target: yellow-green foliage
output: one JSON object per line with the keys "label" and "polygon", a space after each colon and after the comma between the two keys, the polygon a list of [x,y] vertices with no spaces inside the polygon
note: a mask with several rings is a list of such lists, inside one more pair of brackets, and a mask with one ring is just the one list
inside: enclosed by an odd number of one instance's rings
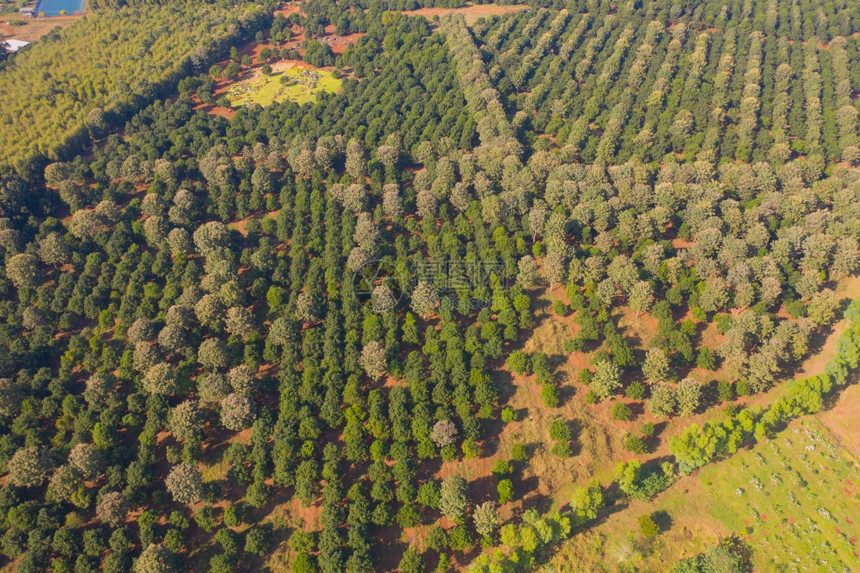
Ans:
{"label": "yellow-green foliage", "polygon": [[[280,102],[290,100],[300,104],[314,101],[317,93],[324,91],[334,93],[340,88],[342,82],[334,77],[331,73],[323,70],[308,70],[297,68],[290,68],[280,72],[276,72],[269,76],[261,75],[247,81],[233,85],[226,94],[231,106],[238,107],[251,103],[267,106],[274,102]],[[313,74],[317,78],[313,79],[308,74]]]}
{"label": "yellow-green foliage", "polygon": [[226,2],[214,4],[178,1],[159,5],[146,5],[101,11],[88,15],[71,24],[58,34],[50,34],[14,59],[0,75],[0,138],[4,143],[2,163],[14,163],[36,152],[54,158],[58,149],[85,136],[84,122],[88,114],[96,107],[126,115],[156,97],[166,95],[165,90],[191,71],[192,57],[199,66],[218,52],[209,46],[217,43],[222,46],[257,27],[265,20],[262,8],[255,6],[241,7]]}

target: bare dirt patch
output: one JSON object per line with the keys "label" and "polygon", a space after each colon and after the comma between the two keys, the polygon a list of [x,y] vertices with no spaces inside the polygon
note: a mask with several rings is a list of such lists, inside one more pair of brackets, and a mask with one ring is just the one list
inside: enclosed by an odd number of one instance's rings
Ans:
{"label": "bare dirt patch", "polygon": [[837,439],[841,445],[860,460],[860,425],[857,421],[860,417],[860,386],[855,383],[843,391],[833,407],[819,414],[819,418]]}
{"label": "bare dirt patch", "polygon": [[230,119],[236,114],[236,110],[227,107],[215,106],[210,106],[204,105],[203,108],[206,112],[215,115],[217,115],[226,119]]}
{"label": "bare dirt patch", "polygon": [[33,43],[37,41],[55,28],[63,28],[81,17],[83,15],[77,15],[61,16],[46,18],[36,18],[21,20],[26,23],[21,26],[10,26],[6,23],[9,19],[20,20],[17,16],[13,18],[3,15],[3,20],[0,24],[0,36],[4,39],[15,39]]}
{"label": "bare dirt patch", "polygon": [[296,13],[304,17],[305,15],[302,10],[300,4],[290,4],[281,9],[275,11],[274,14],[276,16],[280,14],[288,18],[291,14]]}
{"label": "bare dirt patch", "polygon": [[491,4],[483,4],[481,5],[474,5],[462,8],[423,8],[416,10],[401,12],[404,14],[412,16],[422,16],[431,21],[436,16],[440,17],[446,14],[455,13],[463,14],[465,18],[467,25],[471,25],[480,18],[507,14],[529,9],[528,5],[507,5],[503,6]]}
{"label": "bare dirt patch", "polygon": [[318,41],[329,45],[334,53],[337,55],[344,53],[348,47],[356,42],[366,34],[362,33],[357,33],[340,36],[335,33],[335,26],[330,24],[325,27],[325,35],[320,37],[314,38]]}

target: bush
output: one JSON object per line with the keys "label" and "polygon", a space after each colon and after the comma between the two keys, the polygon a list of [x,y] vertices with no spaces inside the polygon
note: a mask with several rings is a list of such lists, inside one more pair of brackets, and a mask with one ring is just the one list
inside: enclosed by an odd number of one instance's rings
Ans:
{"label": "bush", "polygon": [[194,514],[194,520],[200,528],[207,532],[212,532],[217,525],[217,517],[214,510],[211,506],[203,506]]}
{"label": "bush", "polygon": [[584,347],[584,344],[582,340],[578,338],[569,338],[564,341],[563,347],[564,351],[569,354],[582,351]]}
{"label": "bush", "polygon": [[788,302],[785,305],[785,310],[792,318],[797,319],[806,316],[807,312],[807,305],[803,303],[803,301],[799,299]]}
{"label": "bush", "polygon": [[425,541],[428,548],[434,551],[439,551],[448,548],[449,544],[448,534],[446,532],[442,527],[437,525],[430,528],[427,534]]}
{"label": "bush", "polygon": [[540,385],[552,381],[552,376],[548,357],[543,353],[534,353],[531,358],[531,371],[536,375],[536,380]]}
{"label": "bush", "polygon": [[612,410],[612,419],[620,421],[628,421],[632,419],[633,414],[632,410],[628,404],[620,402],[616,403]]}
{"label": "bush", "polygon": [[556,456],[560,458],[566,458],[571,456],[572,452],[571,445],[566,442],[557,442],[551,449],[551,453]]}
{"label": "bush", "polygon": [[713,318],[716,325],[718,333],[722,335],[732,328],[733,321],[732,316],[727,314],[719,314]]}
{"label": "bush", "polygon": [[648,422],[642,426],[641,432],[644,438],[648,439],[652,438],[655,434],[656,430],[655,426],[652,422]]}
{"label": "bush", "polygon": [[638,454],[645,454],[648,450],[647,444],[645,442],[641,437],[633,435],[629,435],[625,441],[625,449],[633,453]]}
{"label": "bush", "polygon": [[718,383],[718,397],[721,402],[726,402],[734,400],[734,389],[732,384],[728,381],[723,380]]}
{"label": "bush", "polygon": [[568,314],[569,310],[568,306],[561,301],[556,299],[553,304],[553,311],[557,316],[562,317],[566,316]]}
{"label": "bush", "polygon": [[515,461],[524,461],[528,458],[528,454],[527,449],[525,445],[520,443],[514,443],[511,448],[511,459]]}
{"label": "bush", "polygon": [[515,410],[509,407],[505,407],[501,413],[501,418],[504,423],[508,423],[513,422],[518,420],[518,416]]}
{"label": "bush", "polygon": [[500,459],[495,461],[492,470],[493,475],[499,478],[509,475],[514,471],[509,461]]}
{"label": "bush", "polygon": [[559,406],[560,402],[556,387],[550,383],[545,383],[541,386],[541,390],[540,394],[545,406],[549,408],[555,408]]}
{"label": "bush", "polygon": [[672,570],[672,573],[704,573],[714,571],[719,571],[729,573],[740,573],[754,570],[751,560],[752,551],[743,541],[734,537],[722,540],[718,546],[703,554],[680,561]]}
{"label": "bush", "polygon": [[520,350],[512,351],[506,361],[508,368],[513,372],[520,375],[527,375],[531,373],[531,369],[529,357],[526,353]]}
{"label": "bush", "polygon": [[501,479],[497,485],[497,490],[498,500],[499,504],[505,504],[513,498],[514,494],[513,484],[510,479]]}
{"label": "bush", "polygon": [[700,322],[707,322],[707,313],[699,307],[694,307],[691,311],[691,316],[696,320]]}
{"label": "bush", "polygon": [[246,532],[244,552],[261,557],[265,556],[269,550],[270,544],[270,539],[269,530],[264,527],[252,527]]}
{"label": "bush", "polygon": [[471,532],[467,527],[460,525],[452,529],[449,535],[449,544],[452,550],[464,552],[473,546],[475,542],[474,538]]}
{"label": "bush", "polygon": [[651,514],[640,516],[639,521],[640,532],[645,539],[649,539],[657,536],[659,532],[659,527]]}
{"label": "bush", "polygon": [[639,400],[644,399],[646,392],[646,388],[645,384],[641,381],[638,380],[631,383],[625,390],[625,395],[628,399]]}
{"label": "bush", "polygon": [[703,346],[700,350],[697,356],[696,363],[697,367],[707,370],[714,371],[716,366],[716,359],[713,351],[709,348]]}
{"label": "bush", "polygon": [[592,378],[592,373],[589,369],[585,368],[579,372],[578,378],[579,382],[584,385],[590,385]]}
{"label": "bush", "polygon": [[551,423],[549,432],[550,438],[556,441],[568,441],[571,439],[572,435],[569,425],[561,418],[556,418]]}

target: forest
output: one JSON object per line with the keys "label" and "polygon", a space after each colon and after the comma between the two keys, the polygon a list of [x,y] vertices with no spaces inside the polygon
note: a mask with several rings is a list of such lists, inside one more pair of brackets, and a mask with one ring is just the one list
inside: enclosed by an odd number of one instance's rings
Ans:
{"label": "forest", "polygon": [[[609,515],[650,500],[700,469],[774,437],[792,420],[828,409],[855,379],[860,360],[860,269],[859,6],[854,2],[533,1],[523,10],[466,22],[456,3],[311,0],[300,4],[164,1],[157,3],[97,3],[91,13],[0,66],[0,133],[6,144],[0,165],[0,565],[19,572],[293,571],[298,572],[535,571]],[[339,93],[319,93],[314,102],[242,107],[226,118],[201,107],[212,98],[212,69],[301,29],[313,58],[329,27],[358,37],[341,52],[327,54],[344,80]],[[571,491],[536,500],[530,465],[537,450],[563,461],[584,455],[587,446],[563,407],[574,401],[625,436],[588,479],[571,483]],[[758,549],[729,534],[673,565],[678,572],[752,571]],[[563,356],[525,350],[539,326],[564,321]],[[551,421],[539,441],[499,446],[505,429],[531,424],[539,415]],[[649,517],[639,521],[637,552],[647,552],[662,526]],[[516,385],[532,385],[538,398],[525,411],[512,406]],[[633,335],[624,318],[653,326],[649,344]],[[449,12],[427,19],[399,11],[430,6]],[[632,559],[606,571],[636,570]],[[856,558],[833,570],[857,570]]]}

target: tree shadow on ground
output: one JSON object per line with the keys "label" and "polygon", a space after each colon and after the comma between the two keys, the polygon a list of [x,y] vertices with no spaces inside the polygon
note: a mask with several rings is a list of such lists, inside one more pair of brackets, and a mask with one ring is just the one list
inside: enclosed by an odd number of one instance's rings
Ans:
{"label": "tree shadow on ground", "polygon": [[670,530],[673,524],[673,520],[666,510],[658,510],[652,514],[652,518],[655,522],[659,528],[660,532],[665,532]]}

